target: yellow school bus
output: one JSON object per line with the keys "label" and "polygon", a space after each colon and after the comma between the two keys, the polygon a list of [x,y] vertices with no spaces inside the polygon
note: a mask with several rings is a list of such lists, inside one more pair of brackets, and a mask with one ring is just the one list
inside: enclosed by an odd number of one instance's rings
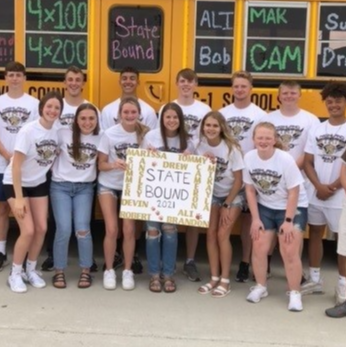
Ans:
{"label": "yellow school bus", "polygon": [[[199,86],[195,96],[217,110],[233,101],[230,86],[230,77],[233,71],[244,69],[252,72],[255,78],[252,101],[268,111],[278,108],[277,88],[282,79],[295,79],[301,82],[303,89],[301,106],[321,117],[326,117],[326,112],[320,100],[319,91],[326,82],[331,79],[346,80],[346,2],[341,0],[265,0],[83,0],[1,0],[0,23],[0,75],[3,75],[3,67],[8,61],[15,60],[23,62],[27,68],[27,92],[39,98],[50,89],[63,90],[62,83],[64,70],[71,65],[77,65],[85,71],[87,82],[84,93],[86,98],[92,101],[101,108],[119,96],[118,73],[124,66],[133,65],[141,71],[139,95],[157,110],[164,103],[176,98],[175,75],[181,69],[187,67],[195,69],[199,76]],[[4,81],[0,80],[0,93],[5,93]]]}
{"label": "yellow school bus", "polygon": [[[230,75],[241,68],[254,74],[254,85],[252,101],[269,112],[278,108],[277,87],[283,79],[294,79],[300,81],[302,88],[301,107],[323,118],[328,116],[320,98],[319,92],[326,82],[333,79],[346,81],[346,1],[340,0],[120,0],[1,0],[0,21],[0,77],[3,77],[3,68],[8,61],[15,60],[25,63],[27,70],[27,92],[39,98],[52,89],[64,91],[62,82],[66,68],[72,64],[82,68],[86,76],[85,97],[101,108],[121,95],[118,83],[119,71],[126,66],[134,66],[141,72],[138,95],[158,110],[165,103],[176,98],[175,78],[178,71],[186,67],[193,68],[199,75],[199,84],[195,97],[207,103],[214,109],[218,109],[232,102]],[[3,78],[0,78],[0,95],[6,91]]]}

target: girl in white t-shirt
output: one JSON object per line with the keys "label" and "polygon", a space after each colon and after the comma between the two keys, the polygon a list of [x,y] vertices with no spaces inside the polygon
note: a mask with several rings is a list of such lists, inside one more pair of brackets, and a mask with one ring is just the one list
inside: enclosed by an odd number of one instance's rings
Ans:
{"label": "girl in white t-shirt", "polygon": [[[127,97],[121,100],[119,107],[119,113],[118,118],[121,121],[116,125],[106,130],[101,138],[98,149],[99,153],[98,158],[98,167],[100,171],[98,178],[98,197],[105,224],[104,252],[105,260],[105,268],[103,279],[103,285],[105,289],[112,290],[116,288],[116,276],[113,266],[113,262],[115,254],[119,219],[117,210],[117,206],[120,202],[123,186],[124,172],[126,168],[126,152],[128,148],[137,148],[139,147],[148,128],[139,122],[139,116],[141,113],[140,105],[137,99],[133,97]],[[131,267],[134,254],[135,244],[135,220],[123,219],[123,236],[124,270],[122,276],[122,286],[124,290],[131,290],[135,288],[134,276]]]}
{"label": "girl in white t-shirt", "polygon": [[[171,293],[176,291],[176,284],[173,278],[177,255],[177,226],[171,224],[149,221],[146,224],[147,233],[146,234],[146,248],[148,267],[149,273],[151,277],[149,287],[150,291],[158,293],[163,290],[167,293]],[[193,146],[186,131],[183,112],[180,106],[175,103],[170,103],[163,106],[159,127],[147,133],[141,146],[143,148],[158,151],[181,153],[188,153],[193,151]],[[163,275],[163,287],[159,275]]]}
{"label": "girl in white t-shirt", "polygon": [[231,135],[225,119],[221,113],[211,111],[202,119],[199,140],[196,147],[196,153],[210,158],[217,163],[216,169],[210,219],[210,224],[207,231],[207,249],[209,260],[211,275],[211,281],[198,289],[199,294],[206,294],[210,293],[214,298],[221,298],[230,293],[230,279],[229,281],[232,254],[232,250],[230,240],[230,233],[237,218],[240,215],[243,203],[242,197],[239,193],[242,186],[242,170],[244,167],[241,150],[239,144]]}
{"label": "girl in white t-shirt", "polygon": [[[49,186],[45,176],[54,162],[57,152],[57,133],[53,126],[54,121],[60,116],[63,106],[62,96],[57,92],[49,92],[40,100],[39,107],[40,118],[24,126],[19,132],[16,138],[14,154],[4,174],[4,190],[13,214],[20,228],[20,235],[17,240],[14,248],[12,269],[8,281],[10,287],[13,292],[22,293],[28,291],[23,278],[36,288],[42,288],[47,285],[36,270],[37,259],[41,250],[47,228],[48,198]],[[27,254],[26,273],[22,273],[24,260]]]}
{"label": "girl in white t-shirt", "polygon": [[56,224],[56,230],[53,248],[54,265],[56,272],[53,278],[53,286],[57,288],[66,288],[66,283],[64,272],[67,265],[68,248],[72,230],[72,218],[78,246],[81,274],[78,284],[78,288],[88,288],[91,284],[90,268],[93,262],[92,257],[93,246],[90,225],[94,193],[94,188],[97,172],[97,149],[100,141],[98,115],[98,111],[95,106],[89,103],[83,103],[77,108],[71,130],[62,128],[58,132],[59,155],[53,166],[52,173],[52,179],[50,187],[50,195],[53,213]]}
{"label": "girl in white t-shirt", "polygon": [[244,156],[245,166],[243,178],[245,185],[247,199],[252,218],[251,235],[253,243],[252,264],[257,285],[252,288],[246,300],[256,303],[268,295],[266,284],[267,272],[267,255],[277,231],[281,254],[283,260],[288,283],[290,300],[287,308],[291,311],[299,311],[303,309],[301,300],[300,287],[302,268],[300,253],[300,249],[307,220],[307,211],[308,201],[303,184],[304,180],[299,169],[291,155],[281,150],[282,146],[279,142],[275,126],[268,122],[261,122],[255,128],[253,136],[256,149],[249,152]]}

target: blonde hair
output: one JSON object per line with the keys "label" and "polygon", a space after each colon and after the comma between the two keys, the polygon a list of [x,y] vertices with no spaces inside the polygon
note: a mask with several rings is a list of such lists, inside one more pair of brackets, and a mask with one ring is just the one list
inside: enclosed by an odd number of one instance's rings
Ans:
{"label": "blonde hair", "polygon": [[216,111],[209,111],[204,117],[201,123],[199,135],[200,142],[202,141],[203,137],[205,137],[203,130],[204,126],[205,123],[208,118],[211,118],[216,119],[221,129],[220,136],[222,140],[224,140],[229,150],[229,154],[231,152],[233,148],[234,148],[238,149],[242,154],[242,151],[238,141],[231,135],[230,129],[224,117],[220,112]]}
{"label": "blonde hair", "polygon": [[231,77],[231,82],[233,86],[233,84],[235,79],[238,78],[242,78],[248,80],[251,85],[253,85],[253,79],[252,75],[248,71],[242,70],[234,72],[232,76]]}
{"label": "blonde hair", "polygon": [[275,127],[272,123],[268,122],[259,122],[255,127],[253,133],[253,139],[254,139],[256,131],[260,128],[265,128],[273,131],[274,135],[276,141],[274,147],[283,150],[284,148],[284,146],[279,137],[277,131]]}
{"label": "blonde hair", "polygon": [[[122,119],[121,114],[125,104],[129,104],[133,105],[137,108],[139,116],[141,113],[141,108],[137,98],[132,96],[129,96],[122,99],[119,106],[118,116],[122,122]],[[140,146],[146,133],[149,131],[149,128],[138,120],[137,121],[135,129],[137,138],[138,145]]]}

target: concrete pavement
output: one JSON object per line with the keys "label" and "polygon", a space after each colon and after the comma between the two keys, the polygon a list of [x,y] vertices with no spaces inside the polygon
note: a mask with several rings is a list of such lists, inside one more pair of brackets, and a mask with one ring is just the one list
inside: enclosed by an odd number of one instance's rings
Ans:
{"label": "concrete pavement", "polygon": [[[324,262],[323,275],[326,294],[304,297],[304,311],[300,313],[287,312],[286,286],[282,264],[277,253],[273,262],[272,269],[273,277],[268,281],[269,295],[258,304],[250,304],[245,300],[249,287],[254,283],[241,284],[231,281],[232,293],[224,299],[215,299],[208,295],[204,296],[197,293],[198,283],[189,282],[181,272],[183,259],[180,255],[176,278],[178,290],[175,294],[155,294],[148,291],[148,276],[144,274],[136,276],[136,290],[127,293],[121,289],[121,271],[117,270],[119,281],[116,291],[107,291],[102,288],[102,271],[96,273],[92,287],[84,290],[76,288],[79,272],[74,250],[67,274],[68,289],[59,290],[51,286],[52,273],[44,273],[48,286],[41,290],[30,287],[27,294],[13,294],[6,285],[9,267],[0,273],[0,347],[28,346],[33,347],[73,347],[77,346],[104,347],[122,346],[127,347],[235,347],[343,347],[346,342],[346,319],[332,319],[325,316],[324,310],[333,305],[333,292],[337,277],[334,260],[331,255]],[[200,270],[205,280],[208,280],[208,268],[203,247],[199,253]],[[235,275],[239,257],[236,250],[232,270]],[[102,265],[101,252],[96,260]]]}

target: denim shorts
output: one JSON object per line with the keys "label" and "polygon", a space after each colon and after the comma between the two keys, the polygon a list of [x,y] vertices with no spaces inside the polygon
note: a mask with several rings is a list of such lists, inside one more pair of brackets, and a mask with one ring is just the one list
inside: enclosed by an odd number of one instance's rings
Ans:
{"label": "denim shorts", "polygon": [[[235,198],[231,204],[231,207],[237,207],[242,208],[243,204],[243,199],[241,195],[239,193]],[[212,205],[217,205],[220,207],[222,206],[225,201],[227,197],[217,197],[213,195],[212,198]]]}
{"label": "denim shorts", "polygon": [[113,197],[117,199],[121,199],[122,195],[122,190],[118,190],[110,188],[107,187],[103,185],[98,182],[97,185],[97,194],[100,195],[105,194],[109,194],[113,195]]}
{"label": "denim shorts", "polygon": [[[276,210],[263,206],[265,205],[258,204],[258,209],[260,218],[264,226],[265,230],[273,230],[279,233],[279,227],[283,224],[286,217],[286,210]],[[295,215],[293,221],[294,227],[300,231],[304,232],[306,228],[307,220],[307,208],[298,207]]]}
{"label": "denim shorts", "polygon": [[5,202],[7,201],[6,196],[4,190],[3,184],[3,180],[4,174],[0,174],[0,202]]}

